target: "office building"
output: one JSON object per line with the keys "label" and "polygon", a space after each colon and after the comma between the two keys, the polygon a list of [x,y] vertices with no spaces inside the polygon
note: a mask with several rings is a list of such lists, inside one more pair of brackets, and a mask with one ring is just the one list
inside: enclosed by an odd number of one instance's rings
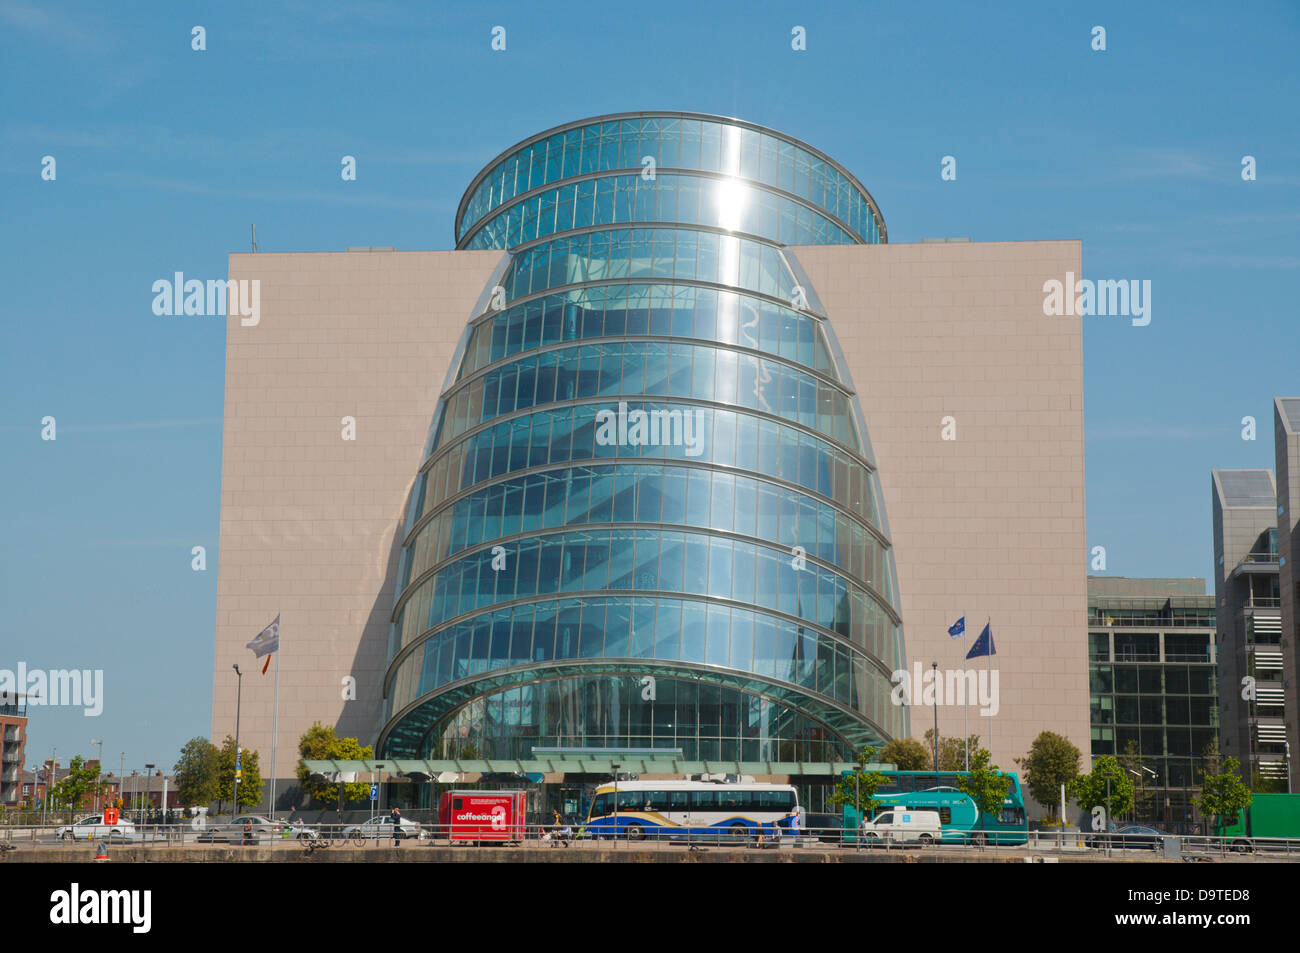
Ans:
{"label": "office building", "polygon": [[1237,758],[1244,778],[1286,779],[1285,695],[1283,685],[1282,624],[1277,523],[1277,492],[1271,471],[1257,470],[1213,470],[1212,493],[1222,755]]}
{"label": "office building", "polygon": [[[1006,767],[1046,728],[1088,745],[1086,669],[1076,647],[1086,610],[1080,319],[1044,316],[1044,283],[1081,272],[1078,241],[888,244],[884,217],[866,188],[841,164],[796,139],[740,120],[660,111],[601,117],[551,129],[505,150],[470,183],[453,223],[455,250],[231,255],[230,279],[260,281],[260,320],[229,318],[213,735],[234,734],[236,686],[232,663],[245,663],[241,742],[260,751],[269,777],[274,673],[260,676],[243,644],[281,615],[278,778],[292,777],[298,736],[317,719],[393,758],[527,758],[534,747],[674,748],[688,758],[742,763],[847,760],[858,747],[925,731],[936,712],[894,704],[891,675],[918,663],[956,669],[986,618],[993,620],[999,697],[969,721]],[[942,734],[960,734],[964,708],[947,700],[937,711]],[[963,613],[971,632],[957,643],[945,631]]]}
{"label": "office building", "polygon": [[1198,796],[1207,761],[1218,740],[1219,716],[1216,659],[1216,618],[1214,597],[1205,593],[1205,579],[1142,579],[1090,576],[1088,582],[1091,756],[1115,755],[1132,774],[1137,791],[1132,820],[1168,829],[1188,827],[1198,821],[1191,798]]}

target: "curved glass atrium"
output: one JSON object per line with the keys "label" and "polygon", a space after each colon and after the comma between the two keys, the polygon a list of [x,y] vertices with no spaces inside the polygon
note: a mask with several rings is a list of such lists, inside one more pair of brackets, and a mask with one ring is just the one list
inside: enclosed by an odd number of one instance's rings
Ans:
{"label": "curved glass atrium", "polygon": [[829,323],[784,245],[885,242],[885,224],[867,191],[833,161],[795,140],[739,121],[677,113],[637,113],[578,122],[534,137],[497,158],[470,184],[455,221],[457,248],[508,250],[508,263],[465,332],[455,370],[434,411],[426,456],[411,493],[398,581],[379,755],[400,758],[530,758],[532,746],[676,748],[692,760],[819,761],[849,759],[859,746],[907,735],[906,709],[891,705],[889,673],[905,665],[891,550],[869,441]]}

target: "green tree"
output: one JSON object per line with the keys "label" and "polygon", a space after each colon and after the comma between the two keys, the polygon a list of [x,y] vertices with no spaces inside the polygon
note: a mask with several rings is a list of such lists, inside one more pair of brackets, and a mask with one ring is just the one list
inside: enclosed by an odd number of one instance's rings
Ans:
{"label": "green tree", "polygon": [[876,790],[887,780],[883,773],[876,771],[865,771],[866,766],[877,761],[877,750],[867,746],[856,757],[858,770],[842,777],[830,797],[831,803],[839,807],[849,806],[855,810],[854,825],[855,832],[860,826],[861,820],[872,817],[882,802],[874,797]]}
{"label": "green tree", "polygon": [[[239,785],[237,811],[239,807],[253,807],[261,801],[263,783],[260,773],[258,753],[241,747],[240,761],[242,776]],[[217,763],[216,800],[221,804],[232,799],[233,795],[235,762],[235,743],[233,737],[227,735],[220,750]]]}
{"label": "green tree", "polygon": [[[964,744],[960,737],[947,737],[940,735],[939,744],[939,771],[964,771],[966,767],[967,748],[968,747],[972,765],[975,753],[979,748],[979,735],[969,735]],[[932,768],[934,760],[934,729],[928,729],[925,733],[925,750],[927,754],[927,760],[920,770]]]}
{"label": "green tree", "polygon": [[1201,795],[1192,799],[1197,808],[1216,831],[1222,828],[1225,822],[1236,819],[1240,811],[1249,806],[1252,800],[1252,794],[1242,782],[1239,776],[1240,765],[1236,758],[1229,757],[1224,760],[1222,773],[1205,776]]}
{"label": "green tree", "polygon": [[51,790],[51,801],[53,806],[61,809],[82,810],[88,798],[95,790],[100,774],[99,766],[89,767],[83,758],[76,756],[71,759],[68,773],[56,781]]}
{"label": "green tree", "polygon": [[1046,808],[1051,816],[1055,817],[1059,808],[1060,790],[1062,784],[1069,784],[1079,774],[1080,752],[1066,737],[1050,731],[1043,731],[1036,737],[1027,756],[1015,761],[1023,770],[1023,784],[1035,801]]}
{"label": "green tree", "polygon": [[182,806],[206,805],[217,799],[219,767],[221,754],[220,750],[206,738],[196,736],[183,746],[179,759],[173,769],[177,782],[177,798]]}
{"label": "green tree", "polygon": [[304,791],[318,802],[334,805],[339,802],[341,789],[343,802],[362,802],[369,798],[369,782],[350,783],[314,780],[303,762],[309,760],[368,760],[373,758],[373,746],[361,746],[356,738],[344,738],[336,737],[334,726],[325,726],[317,722],[300,736],[299,751],[301,760],[297,769],[297,775]]}
{"label": "green tree", "polygon": [[894,763],[899,771],[908,771],[925,770],[932,762],[932,756],[927,748],[915,739],[911,738],[891,740],[881,751],[880,755],[881,763]]}
{"label": "green tree", "polygon": [[[1113,755],[1096,758],[1091,774],[1077,776],[1067,787],[1068,795],[1086,812],[1092,812],[1094,808],[1100,807],[1107,810],[1105,822],[1108,829],[1114,817],[1122,815],[1132,807],[1134,793],[1133,779]],[[1107,782],[1109,778],[1109,807],[1107,793]]]}
{"label": "green tree", "polygon": [[985,830],[986,821],[989,816],[998,817],[1006,799],[1013,790],[1014,782],[1010,776],[1002,773],[996,765],[990,765],[991,753],[981,748],[971,752],[969,774],[960,775],[957,780],[957,788],[972,798],[979,812],[981,832]]}
{"label": "green tree", "polygon": [[1117,757],[1118,761],[1134,780],[1135,789],[1133,808],[1133,822],[1152,820],[1158,800],[1158,792],[1148,787],[1155,778],[1153,770],[1142,759],[1137,742],[1131,739],[1125,745],[1123,752]]}

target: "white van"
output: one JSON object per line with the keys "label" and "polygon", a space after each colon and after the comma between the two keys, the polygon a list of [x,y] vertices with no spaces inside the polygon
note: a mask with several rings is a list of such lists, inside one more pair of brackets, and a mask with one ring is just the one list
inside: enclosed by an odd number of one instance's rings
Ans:
{"label": "white van", "polygon": [[901,808],[888,808],[862,824],[862,833],[867,844],[919,842],[923,847],[938,843],[942,840],[942,831],[939,814],[936,810]]}

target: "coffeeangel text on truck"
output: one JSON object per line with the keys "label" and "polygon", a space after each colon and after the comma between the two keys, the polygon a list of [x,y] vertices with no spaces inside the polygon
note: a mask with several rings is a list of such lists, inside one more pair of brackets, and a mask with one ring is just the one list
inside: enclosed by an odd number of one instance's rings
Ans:
{"label": "coffeeangel text on truck", "polygon": [[439,823],[445,830],[450,842],[523,842],[525,834],[526,791],[489,792],[449,791],[442,793],[439,804]]}

